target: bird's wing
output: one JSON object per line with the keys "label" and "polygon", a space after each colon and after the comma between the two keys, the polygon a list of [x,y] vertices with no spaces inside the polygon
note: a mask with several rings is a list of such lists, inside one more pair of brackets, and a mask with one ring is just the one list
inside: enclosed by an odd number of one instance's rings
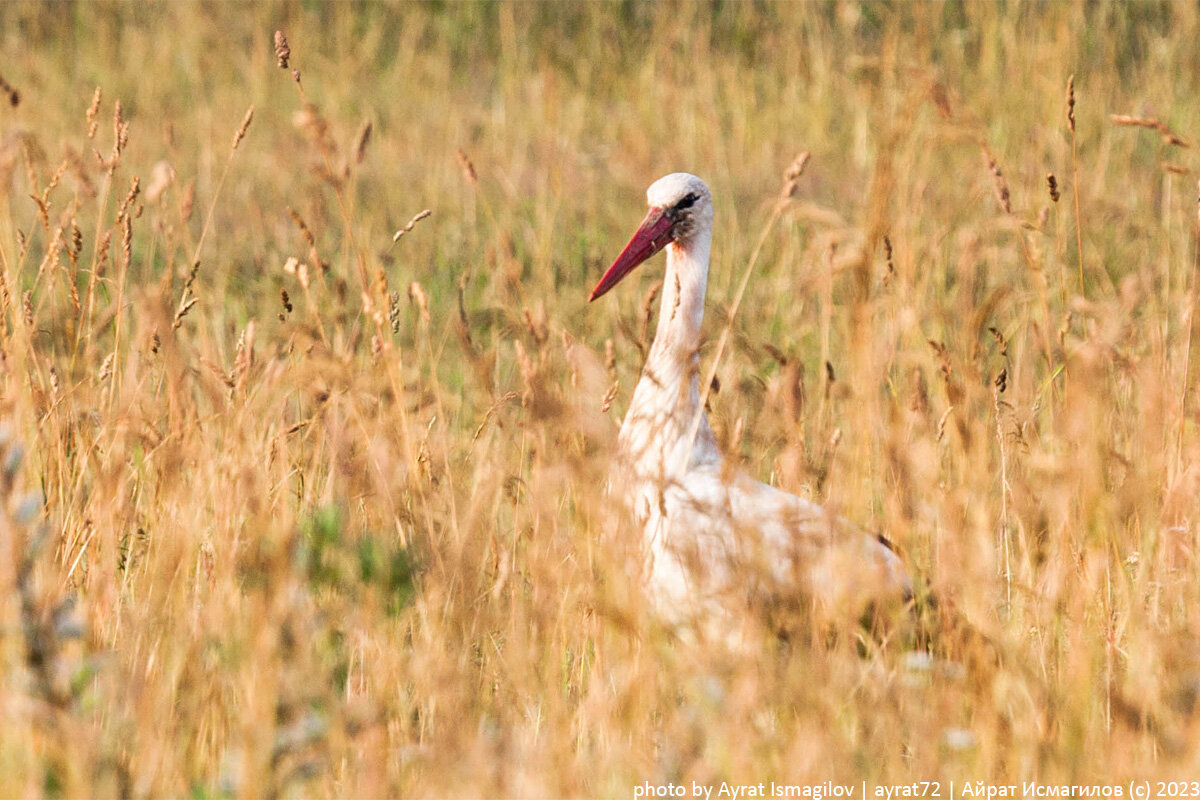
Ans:
{"label": "bird's wing", "polygon": [[889,597],[906,597],[912,594],[911,581],[904,565],[892,550],[878,539],[822,506],[779,490],[739,472],[729,486],[729,500],[733,520],[737,530],[756,532],[760,538],[763,558],[781,580],[803,579],[816,595],[836,604]]}

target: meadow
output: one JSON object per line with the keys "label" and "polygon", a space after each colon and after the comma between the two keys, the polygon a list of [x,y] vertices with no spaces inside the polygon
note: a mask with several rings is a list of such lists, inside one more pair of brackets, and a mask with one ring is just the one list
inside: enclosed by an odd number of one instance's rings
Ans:
{"label": "meadow", "polygon": [[[638,786],[936,782],[977,785],[1116,786],[1200,778],[1200,407],[1196,321],[1200,94],[1200,10],[1193,4],[583,3],[579,4],[57,3],[0,3],[0,797],[632,797]],[[866,627],[856,618],[794,625],[786,637],[764,619],[741,649],[681,636],[653,616],[641,584],[640,534],[603,490],[617,431],[651,335],[661,261],[649,263],[594,305],[587,294],[643,215],[645,186],[680,169],[705,178],[717,204],[703,369],[729,329],[708,403],[722,447],[751,474],[889,535],[912,568],[922,600],[908,618]],[[809,160],[789,193],[784,173],[802,152]]]}

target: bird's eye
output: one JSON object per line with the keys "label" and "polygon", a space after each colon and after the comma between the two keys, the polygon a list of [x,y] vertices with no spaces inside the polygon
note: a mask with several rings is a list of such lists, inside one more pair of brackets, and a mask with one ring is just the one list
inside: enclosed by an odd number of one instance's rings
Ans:
{"label": "bird's eye", "polygon": [[676,206],[677,211],[689,208],[694,205],[698,198],[696,194],[690,193],[682,199]]}

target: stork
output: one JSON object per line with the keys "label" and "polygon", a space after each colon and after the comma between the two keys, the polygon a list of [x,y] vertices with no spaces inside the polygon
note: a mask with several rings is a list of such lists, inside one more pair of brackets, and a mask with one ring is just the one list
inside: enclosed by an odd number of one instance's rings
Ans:
{"label": "stork", "polygon": [[834,606],[855,605],[860,611],[867,601],[910,596],[911,586],[905,567],[883,539],[865,533],[822,506],[755,480],[724,459],[703,409],[699,385],[699,351],[715,211],[710,190],[698,176],[676,172],[654,182],[647,191],[648,214],[591,293],[590,302],[604,295],[635,268],[665,247],[666,271],[655,337],[620,430],[613,489],[624,496],[628,510],[644,529],[650,597],[660,615],[674,622],[694,621],[738,595],[797,590]]}

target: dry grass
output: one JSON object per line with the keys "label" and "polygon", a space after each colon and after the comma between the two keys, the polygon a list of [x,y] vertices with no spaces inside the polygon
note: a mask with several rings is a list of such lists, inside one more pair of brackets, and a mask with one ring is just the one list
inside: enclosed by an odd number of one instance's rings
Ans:
{"label": "dry grass", "polygon": [[[0,495],[0,796],[629,796],[639,783],[963,780],[1091,784],[1197,775],[1200,764],[1200,407],[1195,390],[1196,152],[1178,145],[1200,132],[1199,19],[1194,5],[522,5],[414,7],[25,4],[0,5],[0,335]],[[612,517],[601,489],[618,419],[640,369],[656,267],[590,308],[586,292],[640,216],[644,186],[677,168],[700,173],[713,187],[718,215],[709,320],[713,423],[749,472],[889,533],[942,605],[889,633],[864,633],[854,621],[782,640],[766,628],[742,652],[678,641],[651,618],[639,587],[638,533]],[[812,158],[780,201],[779,174],[805,148]],[[715,361],[717,332],[740,300],[722,357]]]}

